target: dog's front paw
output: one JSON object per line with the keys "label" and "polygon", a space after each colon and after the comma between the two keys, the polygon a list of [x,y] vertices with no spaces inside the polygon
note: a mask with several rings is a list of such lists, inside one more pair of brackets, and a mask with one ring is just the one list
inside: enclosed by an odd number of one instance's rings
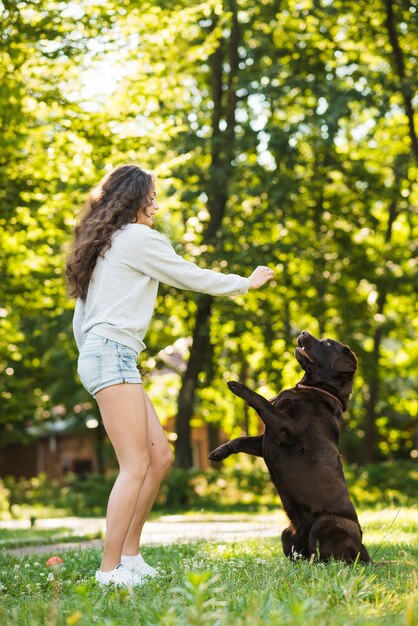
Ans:
{"label": "dog's front paw", "polygon": [[242,383],[235,381],[231,381],[227,383],[228,387],[233,393],[239,397],[240,397],[245,400],[247,400],[251,391],[247,386]]}
{"label": "dog's front paw", "polygon": [[231,452],[229,444],[223,444],[214,450],[209,454],[208,459],[215,462],[219,462],[228,457],[231,453]]}

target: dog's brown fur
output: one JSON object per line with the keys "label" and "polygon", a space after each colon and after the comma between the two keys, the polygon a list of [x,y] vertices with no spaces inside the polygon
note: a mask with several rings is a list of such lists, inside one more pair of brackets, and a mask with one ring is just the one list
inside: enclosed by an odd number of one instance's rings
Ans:
{"label": "dog's brown fur", "polygon": [[349,347],[331,339],[318,340],[307,332],[301,332],[295,354],[305,373],[301,381],[293,388],[285,390],[270,401],[238,382],[228,382],[229,389],[255,409],[265,424],[265,433],[257,437],[239,437],[220,446],[208,456],[213,461],[221,461],[232,454],[243,452],[264,458],[272,480],[278,492],[291,523],[282,533],[282,544],[285,555],[293,559],[300,557],[318,558],[322,561],[337,559],[352,563],[356,561],[368,562],[371,558],[362,542],[362,532],[355,509],[349,497],[339,453],[339,438],[342,420],[342,412],[347,408],[357,365],[357,359]]}

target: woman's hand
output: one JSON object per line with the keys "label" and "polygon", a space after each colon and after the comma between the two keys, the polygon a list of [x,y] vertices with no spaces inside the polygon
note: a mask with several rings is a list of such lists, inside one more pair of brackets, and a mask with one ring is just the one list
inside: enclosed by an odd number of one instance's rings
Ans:
{"label": "woman's hand", "polygon": [[256,289],[260,287],[270,280],[274,277],[274,271],[265,266],[258,266],[249,277],[250,285],[249,289]]}

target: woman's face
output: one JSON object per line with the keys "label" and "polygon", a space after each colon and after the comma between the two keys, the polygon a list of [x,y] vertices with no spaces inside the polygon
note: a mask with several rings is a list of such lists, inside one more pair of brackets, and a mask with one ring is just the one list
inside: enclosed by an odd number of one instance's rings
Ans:
{"label": "woman's face", "polygon": [[146,225],[150,227],[154,227],[154,216],[156,212],[159,208],[158,204],[156,200],[156,192],[154,188],[150,195],[150,200],[149,204],[145,210],[138,213],[137,223]]}

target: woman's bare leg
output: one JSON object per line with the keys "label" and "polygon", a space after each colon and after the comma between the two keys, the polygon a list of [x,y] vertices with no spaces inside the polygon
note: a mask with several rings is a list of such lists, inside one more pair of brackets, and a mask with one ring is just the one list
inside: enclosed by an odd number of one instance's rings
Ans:
{"label": "woman's bare leg", "polygon": [[146,404],[148,420],[148,450],[150,462],[148,472],[139,495],[134,515],[126,537],[122,552],[124,555],[131,556],[138,554],[141,533],[145,522],[157,496],[161,482],[170,467],[172,459],[172,453],[171,448],[167,440],[155,410],[147,394],[145,393]]}
{"label": "woman's bare leg", "polygon": [[113,569],[120,563],[123,546],[136,509],[139,494],[146,478],[148,471],[150,459],[148,448],[148,424],[147,409],[145,393],[141,384],[118,384],[101,390],[95,395],[103,421],[105,429],[115,451],[119,465],[120,471],[109,497],[106,520],[106,533],[104,542],[103,557],[100,567],[101,571],[109,571]]}

